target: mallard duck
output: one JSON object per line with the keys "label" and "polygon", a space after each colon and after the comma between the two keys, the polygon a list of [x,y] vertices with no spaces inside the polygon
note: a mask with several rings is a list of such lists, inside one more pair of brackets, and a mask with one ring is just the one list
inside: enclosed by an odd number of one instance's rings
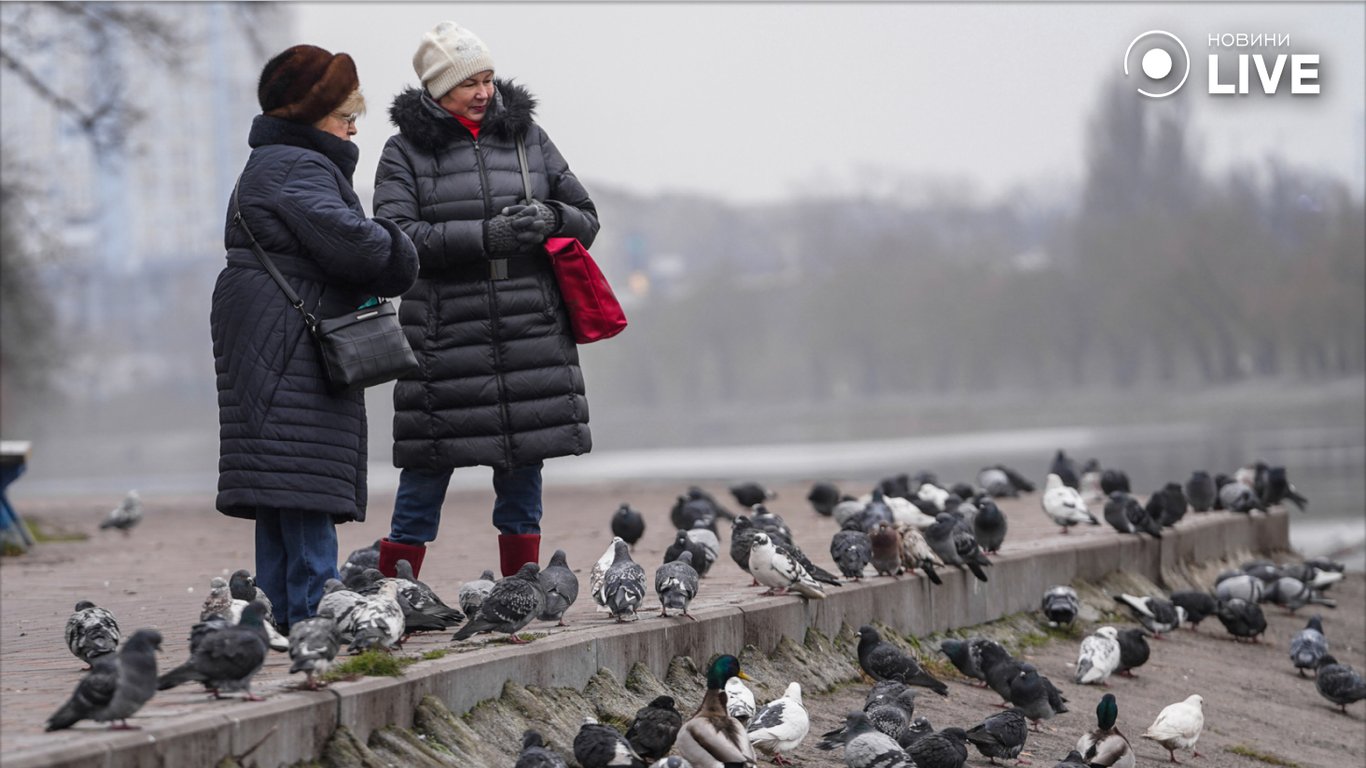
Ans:
{"label": "mallard duck", "polygon": [[1078,740],[1076,748],[1087,764],[1091,765],[1118,768],[1132,768],[1135,764],[1135,757],[1128,740],[1115,727],[1118,711],[1115,695],[1106,693],[1101,699],[1096,709],[1097,727],[1094,731],[1085,734]]}
{"label": "mallard duck", "polygon": [[741,671],[738,659],[731,655],[724,655],[715,659],[709,667],[706,675],[707,687],[702,703],[694,715],[683,724],[675,744],[675,750],[696,768],[720,768],[737,765],[752,767],[758,762],[744,725],[727,713],[726,704],[725,683],[732,677],[751,679]]}

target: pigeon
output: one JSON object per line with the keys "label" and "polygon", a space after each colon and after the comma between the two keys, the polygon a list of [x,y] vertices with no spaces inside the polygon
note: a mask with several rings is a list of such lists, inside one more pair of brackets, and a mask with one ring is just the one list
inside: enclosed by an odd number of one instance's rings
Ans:
{"label": "pigeon", "polygon": [[1150,514],[1149,509],[1140,503],[1131,495],[1127,495],[1125,501],[1124,512],[1136,533],[1146,533],[1157,539],[1162,538],[1160,519]]}
{"label": "pigeon", "polygon": [[1080,602],[1077,592],[1072,587],[1065,585],[1056,585],[1051,587],[1044,593],[1041,604],[1041,610],[1051,626],[1058,627],[1071,624],[1076,618],[1080,609]]}
{"label": "pigeon", "polygon": [[612,534],[616,537],[622,538],[627,544],[633,547],[643,535],[646,523],[642,514],[623,501],[612,516],[610,526]]}
{"label": "pigeon", "polygon": [[528,730],[523,733],[522,742],[522,749],[513,768],[568,768],[566,761],[556,752],[546,747],[544,739],[538,731]]}
{"label": "pigeon", "polygon": [[1217,601],[1215,597],[1206,592],[1195,590],[1172,591],[1169,598],[1173,605],[1183,609],[1185,613],[1185,621],[1191,624],[1193,630],[1198,628],[1199,623],[1209,616],[1214,614],[1217,609]]}
{"label": "pigeon", "polygon": [[1267,473],[1265,488],[1261,495],[1263,503],[1267,506],[1279,505],[1288,500],[1296,505],[1300,511],[1305,511],[1308,500],[1296,490],[1293,484],[1288,481],[1285,467],[1270,467]]}
{"label": "pigeon", "polygon": [[1103,519],[1120,533],[1135,534],[1140,532],[1128,514],[1129,505],[1138,503],[1135,499],[1127,493],[1120,491],[1113,491],[1108,497],[1103,508]]}
{"label": "pigeon", "polygon": [[[879,682],[866,694],[863,711],[874,728],[896,740],[904,748],[909,742],[908,732],[911,726],[916,696],[915,690],[900,682],[888,680]],[[846,744],[849,738],[844,724],[838,728],[824,733],[815,748],[824,751],[831,751]]]}
{"label": "pigeon", "polygon": [[1022,662],[1011,657],[999,643],[983,638],[977,638],[969,642],[970,653],[979,667],[988,686],[1001,697],[1003,701],[1009,703],[1010,699],[1010,681],[1020,673]]}
{"label": "pigeon", "polygon": [[81,600],[74,605],[74,611],[67,620],[65,627],[65,637],[67,646],[72,654],[88,665],[92,665],[95,659],[114,653],[117,648],[121,638],[120,628],[112,613],[88,600]]}
{"label": "pigeon", "polygon": [[757,709],[755,696],[741,678],[737,676],[732,676],[726,680],[724,687],[726,698],[725,706],[728,715],[745,724],[755,713]]}
{"label": "pigeon", "polygon": [[876,573],[881,576],[890,576],[897,577],[902,571],[901,546],[901,539],[898,530],[886,522],[880,522],[868,536],[871,547],[871,562]]}
{"label": "pigeon", "polygon": [[754,535],[757,531],[753,526],[752,521],[746,516],[742,515],[737,518],[732,527],[729,552],[732,559],[745,573],[750,573],[749,557]]}
{"label": "pigeon", "polygon": [[605,591],[606,573],[616,559],[616,543],[625,541],[619,537],[614,537],[606,550],[595,563],[590,572],[589,584],[590,588],[590,594],[598,605],[600,611],[608,611]]}
{"label": "pigeon", "polygon": [[1104,768],[1135,768],[1135,757],[1129,742],[1115,726],[1118,714],[1117,702],[1114,695],[1107,693],[1102,698],[1096,709],[1097,726],[1095,730],[1082,735],[1077,742],[1075,754],[1079,752],[1084,764]]}
{"label": "pigeon", "polygon": [[1016,707],[1034,723],[1034,728],[1038,731],[1038,722],[1066,712],[1065,701],[1056,687],[1031,664],[1027,663],[1019,663],[1019,673],[1009,681],[1009,702]]}
{"label": "pigeon", "polygon": [[1105,495],[1101,487],[1101,468],[1098,459],[1092,458],[1083,466],[1078,489],[1084,500],[1088,501],[1104,499]]}
{"label": "pigeon", "polygon": [[545,595],[545,604],[537,618],[543,621],[558,621],[557,626],[566,626],[563,616],[567,610],[577,599],[579,588],[578,578],[567,565],[565,551],[558,548],[552,556],[548,566],[537,574],[537,579]]}
{"label": "pigeon", "polygon": [[1245,573],[1241,573],[1216,582],[1214,596],[1221,601],[1239,599],[1255,603],[1261,602],[1265,595],[1265,585],[1261,580],[1254,576]]}
{"label": "pigeon", "polygon": [[771,538],[780,543],[787,545],[791,545],[793,541],[793,534],[781,516],[774,513],[762,504],[756,504],[751,509],[751,521],[756,529],[769,534]]}
{"label": "pigeon", "polygon": [[687,551],[691,553],[691,559],[694,569],[698,571],[699,576],[705,576],[705,569],[710,567],[710,562],[702,544],[693,541],[685,531],[680,530],[676,532],[674,541],[665,551],[661,562],[666,563],[676,560],[681,552]]}
{"label": "pigeon", "polygon": [[398,591],[413,611],[420,613],[435,620],[441,624],[440,629],[446,629],[463,621],[467,617],[460,610],[448,605],[425,583],[418,579],[409,561],[405,559],[398,559],[395,564],[396,578],[399,582]]}
{"label": "pigeon", "polygon": [[694,546],[701,547],[701,566],[696,561],[693,566],[698,570],[699,576],[704,576],[719,558],[720,544],[717,534],[712,530],[703,526],[699,525],[685,533]]}
{"label": "pigeon", "polygon": [[1062,527],[1063,533],[1067,533],[1070,527],[1081,523],[1100,524],[1087,509],[1085,503],[1077,489],[1068,485],[1056,474],[1048,474],[1041,500],[1042,508],[1051,520]]}
{"label": "pigeon", "polygon": [[1131,493],[1131,487],[1129,479],[1126,472],[1116,469],[1107,468],[1102,471],[1101,476],[1101,485],[1102,493],[1107,496],[1116,491],[1121,491],[1125,493]]}
{"label": "pigeon", "polygon": [[984,551],[994,554],[998,552],[1005,539],[1008,527],[1005,515],[995,503],[989,499],[982,499],[975,503],[979,511],[973,518],[972,525],[974,537]]}
{"label": "pigeon", "polygon": [[573,740],[573,753],[576,761],[584,768],[645,768],[646,763],[619,731],[610,726],[600,724],[591,718],[587,718]]}
{"label": "pigeon", "polygon": [[348,589],[338,579],[328,579],[324,585],[324,594],[319,603],[316,614],[333,620],[342,643],[350,644],[354,639],[355,619],[358,611],[366,602],[365,596]]}
{"label": "pigeon", "polygon": [[917,487],[915,497],[924,502],[928,502],[936,512],[948,511],[948,500],[951,495],[947,490],[932,483],[923,483]]}
{"label": "pigeon", "polygon": [[815,482],[810,490],[806,498],[817,514],[827,517],[832,516],[835,505],[842,500],[843,496],[837,486],[828,482]]}
{"label": "pigeon", "polygon": [[753,533],[749,562],[751,575],[762,585],[769,587],[766,595],[786,594],[790,589],[807,599],[824,599],[825,594],[820,585],[802,565],[786,548],[773,543],[767,533],[757,532]]}
{"label": "pigeon", "polygon": [[1015,469],[1006,465],[1001,464],[997,464],[992,467],[1005,473],[1008,479],[1018,492],[1023,493],[1031,493],[1036,490],[1036,486],[1021,473]]}
{"label": "pigeon", "polygon": [[962,768],[965,764],[968,756],[967,743],[967,734],[962,728],[952,727],[925,736],[911,744],[906,750],[912,759],[915,768]]}
{"label": "pigeon", "polygon": [[844,763],[849,768],[915,768],[898,742],[890,736],[874,728],[864,711],[854,711],[847,714],[843,731],[845,736]]}
{"label": "pigeon", "polygon": [[1330,654],[1325,653],[1320,659],[1315,680],[1316,687],[1321,696],[1338,706],[1342,712],[1346,714],[1346,706],[1366,698],[1366,683],[1361,674],[1348,665],[1341,664]]}
{"label": "pigeon", "polygon": [[1170,482],[1152,496],[1161,499],[1161,514],[1158,518],[1162,527],[1172,527],[1183,518],[1188,510],[1188,502],[1180,483]]}
{"label": "pigeon", "polygon": [[831,538],[830,553],[840,572],[847,579],[860,580],[866,567],[872,560],[872,543],[869,535],[862,530],[856,521],[849,521]]}
{"label": "pigeon", "polygon": [[1328,654],[1328,644],[1323,631],[1320,615],[1314,615],[1309,621],[1304,629],[1300,630],[1291,640],[1289,648],[1289,655],[1299,675],[1303,678],[1305,669],[1317,670],[1321,658]]}
{"label": "pigeon", "polygon": [[735,519],[735,515],[723,508],[712,495],[696,486],[690,486],[685,495],[679,497],[671,511],[671,521],[676,529],[691,530],[698,519],[703,520],[708,528],[715,530],[717,518]]}
{"label": "pigeon", "polygon": [[680,756],[671,756],[662,758],[651,764],[650,768],[693,768],[692,763]]}
{"label": "pigeon", "polygon": [[1234,480],[1221,485],[1218,490],[1218,497],[1221,508],[1234,512],[1249,513],[1255,510],[1266,513],[1266,507],[1256,493],[1252,486]]}
{"label": "pigeon", "polygon": [[744,725],[727,712],[727,695],[721,691],[731,677],[747,678],[735,656],[727,654],[716,657],[708,667],[706,678],[706,691],[698,710],[684,722],[675,744],[675,752],[697,766],[720,766],[735,765],[750,768],[758,762]]}
{"label": "pigeon", "polygon": [[493,589],[495,582],[495,577],[492,570],[484,570],[479,578],[465,583],[460,587],[457,597],[461,609],[468,617],[477,614],[483,601]]}
{"label": "pigeon", "polygon": [[985,467],[978,471],[976,481],[978,486],[982,488],[988,495],[994,498],[1014,497],[1018,496],[1019,491],[1011,482],[1005,471],[996,467]]}
{"label": "pigeon", "polygon": [[[899,528],[910,526],[919,529],[927,528],[936,522],[935,517],[923,511],[912,501],[896,497],[885,497],[883,507],[876,508],[890,510],[891,516],[891,522]],[[887,522],[884,514],[868,514],[859,518],[864,522],[866,531],[880,522]]]}
{"label": "pigeon", "polygon": [[368,568],[379,569],[379,560],[380,540],[376,539],[371,546],[356,549],[349,554],[339,570],[339,578],[344,584]]}
{"label": "pigeon", "polygon": [[602,589],[604,603],[612,617],[618,622],[638,619],[636,612],[644,598],[646,588],[644,568],[631,559],[628,546],[624,541],[616,541],[614,545],[614,558],[612,564],[605,572]]}
{"label": "pigeon", "polygon": [[1185,617],[1185,610],[1162,598],[1146,596],[1142,597],[1124,594],[1113,597],[1116,601],[1127,606],[1133,616],[1157,638],[1161,639],[1162,633],[1171,631],[1180,626]]}
{"label": "pigeon", "polygon": [[859,642],[857,651],[860,668],[875,681],[894,680],[909,685],[925,687],[942,696],[948,696],[947,686],[924,670],[916,659],[904,651],[882,639],[876,629],[869,625],[864,625],[857,632]]}
{"label": "pigeon", "polygon": [[970,651],[970,641],[949,638],[940,642],[939,648],[959,672],[969,678],[985,683],[985,675],[978,665],[977,660]]}
{"label": "pigeon", "polygon": [[1273,561],[1261,559],[1255,559],[1243,563],[1238,570],[1232,570],[1221,573],[1220,578],[1226,574],[1235,575],[1240,571],[1258,579],[1268,586],[1282,575],[1279,567]]}
{"label": "pigeon", "polygon": [[[866,499],[859,499],[864,502],[862,508],[852,516],[859,520],[862,528],[869,532],[882,522],[895,523],[896,515],[882,490],[875,488]],[[837,520],[842,526],[845,520]]]}
{"label": "pigeon", "polygon": [[250,572],[245,569],[239,569],[229,576],[229,586],[233,600],[239,600],[249,603],[255,601],[262,601],[267,607],[266,623],[273,625],[274,621],[273,604],[265,592],[258,587]]}
{"label": "pigeon", "polygon": [[1120,664],[1115,672],[1126,677],[1135,677],[1131,671],[1141,666],[1147,662],[1150,656],[1150,649],[1147,643],[1146,636],[1142,629],[1136,628],[1127,628],[1119,632],[1117,638],[1120,648]]}
{"label": "pigeon", "polygon": [[1267,629],[1267,622],[1263,612],[1257,603],[1235,598],[1227,601],[1220,601],[1215,615],[1236,640],[1249,639],[1257,643],[1257,637]]}
{"label": "pigeon", "polygon": [[995,758],[1016,759],[1021,752],[1026,741],[1029,728],[1025,715],[1018,709],[1011,709],[992,715],[966,731],[966,740],[975,746],[982,755],[988,757],[991,764],[995,765]]}
{"label": "pigeon", "polygon": [[1196,512],[1206,512],[1213,509],[1217,491],[1213,478],[1204,470],[1195,470],[1187,481],[1185,488],[1185,494],[1189,501],[1192,510]]}
{"label": "pigeon", "polygon": [[[1344,578],[1343,570],[1340,564],[1330,564],[1323,561],[1311,561],[1300,563],[1289,563],[1279,568],[1279,575],[1298,579],[1318,591],[1324,591]],[[1330,565],[1337,567],[1326,567]]]}
{"label": "pigeon", "polygon": [[269,650],[268,637],[265,629],[266,605],[259,601],[252,601],[243,611],[239,623],[217,629],[204,636],[191,651],[189,659],[157,679],[157,690],[165,690],[190,681],[199,681],[219,699],[224,692],[243,691],[247,701],[261,701],[250,690],[251,680],[263,665]]}
{"label": "pigeon", "polygon": [[771,757],[779,764],[786,762],[781,753],[796,750],[810,730],[810,721],[802,700],[801,685],[792,681],[787,687],[783,696],[759,708],[746,724],[751,746]]}
{"label": "pigeon", "polygon": [[669,696],[659,696],[637,711],[634,718],[626,732],[626,740],[635,752],[646,760],[657,760],[667,755],[674,744],[683,721],[682,716],[675,707],[675,700]]}
{"label": "pigeon", "polygon": [[[507,634],[510,642],[518,645],[531,641],[522,639],[516,634],[544,610],[546,598],[538,580],[539,566],[535,563],[526,563],[513,575],[498,581],[479,609],[452,637],[453,641],[465,640],[478,632],[492,631]],[[623,540],[620,545],[623,551],[627,545]]]}
{"label": "pigeon", "polygon": [[[348,618],[348,626],[344,629],[352,636],[348,649],[350,653],[358,653],[373,648],[389,651],[399,647],[411,620],[418,617],[405,614],[404,602],[399,595],[399,580],[382,577],[376,569],[366,569],[366,573],[371,579],[378,575],[376,592],[370,594],[360,593],[361,601],[355,605]],[[427,624],[413,624],[424,629],[434,630],[448,628],[440,621]],[[342,628],[341,620],[337,627]]]}
{"label": "pigeon", "polygon": [[227,580],[221,577],[213,577],[210,582],[210,587],[202,605],[199,620],[203,622],[215,617],[228,619],[231,615],[233,600]]}
{"label": "pigeon", "polygon": [[1292,613],[1307,604],[1312,603],[1324,605],[1328,607],[1336,607],[1336,602],[1331,599],[1321,597],[1311,585],[1291,576],[1282,576],[1269,584],[1265,592],[1265,600],[1286,609]]}
{"label": "pigeon", "polygon": [[777,495],[773,490],[769,489],[757,482],[747,481],[730,486],[728,490],[742,507],[751,508],[766,501],[774,500]]}
{"label": "pigeon", "polygon": [[1120,649],[1117,630],[1110,626],[1102,626],[1091,635],[1084,639],[1081,645],[1074,680],[1078,684],[1097,684],[1108,685],[1108,678],[1120,666]]}
{"label": "pigeon", "polygon": [[674,561],[664,563],[656,569],[654,581],[655,589],[661,604],[661,616],[667,617],[670,609],[679,610],[683,616],[693,619],[687,609],[692,599],[696,596],[699,585],[699,575],[692,565],[692,552],[682,551]]}
{"label": "pigeon", "polygon": [[969,527],[951,513],[941,512],[937,516],[935,525],[924,531],[925,541],[946,565],[955,565],[968,568],[979,581],[986,582],[988,578],[983,568],[992,565],[991,561],[984,555]]}
{"label": "pigeon", "polygon": [[1060,448],[1056,453],[1050,467],[1050,474],[1057,475],[1062,484],[1074,490],[1079,487],[1079,472],[1075,461],[1066,455]]}
{"label": "pigeon", "polygon": [[162,635],[154,629],[140,629],[133,633],[115,654],[104,654],[94,658],[89,672],[78,683],[71,696],[46,722],[46,732],[65,729],[84,719],[111,723],[111,730],[131,729],[127,722],[155,693],[157,686],[156,652],[160,650]]}
{"label": "pigeon", "polygon": [[933,584],[942,585],[942,580],[935,571],[935,566],[945,566],[944,562],[929,544],[921,530],[911,525],[902,524],[897,527],[901,537],[901,563],[904,570],[921,569]]}
{"label": "pigeon", "polygon": [[105,519],[99,525],[99,529],[117,529],[127,536],[130,532],[141,520],[143,516],[143,509],[139,494],[136,490],[130,490],[118,506],[109,512]]}
{"label": "pigeon", "polygon": [[1175,758],[1175,749],[1191,749],[1194,756],[1199,757],[1200,753],[1194,749],[1203,729],[1204,722],[1203,709],[1203,699],[1199,694],[1190,696],[1183,701],[1169,705],[1162,710],[1142,737],[1154,740],[1168,751],[1171,762],[1178,762]]}
{"label": "pigeon", "polygon": [[291,659],[290,674],[304,672],[306,676],[305,687],[311,690],[318,689],[317,677],[326,673],[331,667],[340,648],[341,637],[334,621],[330,617],[319,615],[291,624],[289,638],[289,655]]}

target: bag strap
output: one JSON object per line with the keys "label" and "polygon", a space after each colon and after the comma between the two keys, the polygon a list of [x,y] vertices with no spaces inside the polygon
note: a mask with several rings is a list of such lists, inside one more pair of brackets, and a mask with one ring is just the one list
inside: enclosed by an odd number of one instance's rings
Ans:
{"label": "bag strap", "polygon": [[303,308],[304,302],[289,284],[263,249],[245,222],[238,194],[241,179],[240,175],[238,180],[233,189],[233,202],[236,210],[233,219],[233,223],[240,226],[249,239],[251,248],[257,258],[265,269],[279,286],[286,296],[292,307],[301,313],[310,332],[316,333],[317,327],[317,320],[313,315]]}
{"label": "bag strap", "polygon": [[524,188],[524,204],[529,205],[533,197],[527,157],[524,140],[524,136],[519,135],[516,140],[516,145],[518,160]]}

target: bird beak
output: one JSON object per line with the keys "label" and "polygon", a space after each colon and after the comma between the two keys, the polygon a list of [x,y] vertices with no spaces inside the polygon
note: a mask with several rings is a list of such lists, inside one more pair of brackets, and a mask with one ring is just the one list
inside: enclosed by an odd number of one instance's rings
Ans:
{"label": "bird beak", "polygon": [[750,681],[755,680],[742,671],[737,672],[737,676],[743,680]]}

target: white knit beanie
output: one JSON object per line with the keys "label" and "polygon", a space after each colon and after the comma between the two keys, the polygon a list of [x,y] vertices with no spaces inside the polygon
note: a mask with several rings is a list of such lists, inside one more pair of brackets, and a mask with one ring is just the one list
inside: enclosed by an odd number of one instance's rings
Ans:
{"label": "white knit beanie", "polygon": [[425,34],[413,58],[413,64],[416,73],[432,98],[439,99],[457,85],[475,74],[494,69],[494,63],[488,48],[474,33],[450,21],[444,21]]}

